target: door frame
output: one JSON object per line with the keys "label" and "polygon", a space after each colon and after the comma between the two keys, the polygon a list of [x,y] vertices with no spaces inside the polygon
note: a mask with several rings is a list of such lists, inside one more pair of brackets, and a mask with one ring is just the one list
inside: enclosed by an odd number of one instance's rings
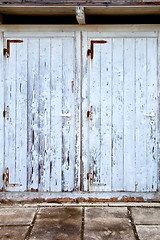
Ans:
{"label": "door frame", "polygon": [[[158,90],[159,110],[160,108],[160,48],[160,24],[155,25],[151,24],[143,25],[135,25],[129,24],[131,25],[84,25],[86,26],[74,25],[65,26],[61,25],[32,25],[34,26],[26,25],[1,25],[0,28],[1,35],[0,42],[0,74],[1,78],[0,83],[0,98],[1,116],[3,115],[4,107],[4,87],[3,56],[3,50],[4,48],[3,43],[3,39],[4,33],[8,34],[12,34],[12,38],[16,33],[16,37],[21,36],[27,32],[31,32],[34,34],[39,32],[47,34],[47,32],[52,33],[58,33],[60,34],[65,31],[68,35],[68,32],[75,31],[80,37],[81,41],[79,44],[82,49],[79,53],[79,64],[81,65],[81,69],[79,73],[80,91],[79,95],[81,96],[80,104],[80,108],[82,112],[82,119],[80,116],[80,136],[82,140],[80,142],[80,178],[81,186],[80,190],[83,191],[85,190],[81,183],[87,180],[83,174],[85,167],[86,169],[83,147],[85,143],[83,141],[82,123],[83,119],[82,103],[84,103],[82,92],[82,83],[85,78],[84,73],[85,67],[85,63],[82,57],[86,52],[88,47],[84,46],[88,31],[91,35],[93,31],[94,32],[101,32],[99,36],[102,37],[104,32],[108,32],[112,36],[118,32],[123,34],[126,33],[128,37],[128,32],[130,32],[131,37],[136,37],[136,32],[139,36],[140,31],[144,36],[151,36],[151,32],[153,36],[158,36]],[[0,151],[0,172],[4,172],[4,118],[0,118],[0,139],[2,143]],[[160,144],[158,144],[158,174],[159,178],[160,178]],[[159,140],[160,138],[160,127],[158,123],[157,134]],[[149,193],[146,198],[154,198],[155,194]],[[3,186],[3,182],[2,175],[1,173],[0,190]],[[158,193],[160,190],[160,181],[159,179],[158,185]],[[107,195],[100,194],[99,197],[101,196],[107,198]],[[117,194],[111,193],[111,196],[109,193],[108,197],[116,195]],[[137,195],[136,193],[132,193],[133,196],[139,196],[142,194]],[[118,195],[120,196],[129,195],[126,193]],[[28,193],[28,197],[32,199],[31,194]],[[158,112],[158,119],[160,119],[160,112]],[[81,197],[81,193],[77,194],[76,195]],[[40,196],[37,192],[37,197],[41,197]],[[47,196],[47,193],[41,194]],[[93,192],[90,196],[94,196]]]}

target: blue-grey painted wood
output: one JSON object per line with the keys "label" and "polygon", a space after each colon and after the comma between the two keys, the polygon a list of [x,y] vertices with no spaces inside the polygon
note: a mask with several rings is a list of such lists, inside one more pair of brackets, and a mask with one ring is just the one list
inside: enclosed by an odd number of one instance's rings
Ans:
{"label": "blue-grey painted wood", "polygon": [[24,43],[18,44],[17,45],[17,60],[16,64],[17,64],[16,68],[17,73],[16,90],[16,179],[16,183],[19,183],[23,185],[19,188],[20,192],[26,190],[27,182],[27,41],[22,42]]}
{"label": "blue-grey painted wood", "polygon": [[[10,183],[18,183],[23,186],[7,187],[7,191],[38,191],[42,192],[49,191],[72,191],[80,188],[80,182],[79,177],[80,171],[79,167],[80,163],[79,150],[79,103],[80,65],[80,34],[74,37],[74,32],[71,37],[37,38],[23,38],[23,43],[10,45],[11,51],[9,58],[4,57],[5,63],[5,103],[9,108],[9,117],[5,119],[5,167],[9,167]],[[65,113],[70,111],[71,115],[69,119],[60,115]],[[75,84],[75,76],[78,76],[77,81]],[[2,163],[1,168],[4,168]]]}
{"label": "blue-grey painted wood", "polygon": [[5,83],[5,87],[4,91],[5,91],[4,99],[6,108],[8,112],[7,116],[5,118],[5,161],[8,160],[6,166],[5,164],[6,169],[8,166],[10,173],[10,182],[12,183],[16,183],[16,154],[16,142],[17,138],[16,133],[16,105],[17,101],[16,94],[16,85],[17,73],[16,68],[17,56],[16,51],[17,53],[17,47],[14,43],[13,46],[10,52],[10,58],[5,58],[4,65],[5,63],[5,71],[4,75]]}
{"label": "blue-grey painted wood", "polygon": [[[10,173],[10,182],[22,184],[22,186],[6,188],[10,191],[39,191],[44,192],[49,191],[56,192],[80,190],[80,182],[84,184],[81,189],[85,191],[123,191],[152,192],[157,190],[158,175],[157,142],[158,127],[157,78],[157,54],[158,50],[157,39],[153,34],[149,37],[149,33],[140,35],[136,34],[136,38],[130,34],[128,38],[125,32],[124,39],[122,32],[112,37],[103,32],[100,37],[98,33],[92,33],[82,32],[82,38],[80,32],[72,33],[56,37],[56,33],[51,37],[32,36],[27,38],[27,32],[23,38],[23,44],[11,44],[11,53],[9,58],[4,57],[5,104],[8,108],[9,112],[5,119],[5,167],[1,161],[0,168],[9,167]],[[87,54],[91,40],[106,40],[107,44],[94,44],[94,56],[92,61]],[[93,171],[95,185],[89,187],[86,174]],[[68,112],[72,113],[70,118],[60,116]],[[153,112],[156,115],[152,118],[144,115]],[[2,132],[4,120],[0,120],[0,132]],[[86,113],[91,110],[93,115],[88,118]],[[3,149],[1,149],[0,158],[3,159]],[[0,62],[1,70],[4,63]],[[154,119],[154,125],[149,123]],[[88,37],[92,34],[94,38]],[[3,110],[3,99],[1,105]],[[6,45],[7,37],[4,41]]]}
{"label": "blue-grey painted wood", "polygon": [[[4,33],[0,32],[0,64],[0,106],[1,116],[3,116],[4,106],[4,69],[3,71],[4,67],[3,64],[4,60],[3,55],[3,47],[4,49],[3,42],[3,34]],[[0,117],[0,140],[1,144],[0,153],[0,173],[3,173],[4,169],[3,170],[4,166],[4,118],[2,117]],[[1,174],[0,181],[0,190],[2,190],[3,186],[3,174]]]}
{"label": "blue-grey painted wood", "polygon": [[[83,133],[88,132],[88,137],[84,137],[83,141],[89,140],[84,148],[83,152],[90,151],[87,155],[88,166],[85,170],[93,172],[94,178],[93,186],[89,186],[90,191],[107,191],[110,189],[113,191],[128,191],[145,192],[156,191],[158,178],[157,171],[157,165],[158,161],[157,157],[157,105],[157,38],[140,38],[122,38],[122,32],[121,37],[113,38],[105,38],[103,32],[103,39],[100,39],[98,33],[91,33],[94,37],[87,40],[90,47],[90,40],[106,40],[107,44],[94,44],[94,54],[93,59],[89,58],[87,65],[88,71],[88,80],[84,74],[82,91],[84,92],[83,96],[85,101],[86,113],[92,106],[93,114],[93,120],[89,122],[88,126],[84,125]],[[152,113],[156,114],[153,118],[144,115]],[[88,121],[87,117],[82,121]],[[153,125],[152,124],[151,120],[155,121]],[[86,55],[83,60],[85,63]],[[86,183],[85,189],[88,188]],[[99,118],[101,121],[99,125]]]}
{"label": "blue-grey painted wood", "polygon": [[135,168],[136,164],[135,153],[135,144],[136,146],[135,137],[135,117],[136,113],[135,104],[135,50],[136,52],[135,43],[135,39],[131,39],[128,38],[124,39],[124,189],[126,189],[126,191],[135,191]]}
{"label": "blue-grey painted wood", "polygon": [[[146,149],[147,153],[147,191],[156,191],[157,189],[157,180],[158,182],[157,175],[158,170],[157,165],[157,137],[158,117],[157,119],[158,112],[158,108],[156,103],[155,105],[155,101],[158,103],[157,93],[157,82],[157,57],[158,59],[157,50],[157,39],[151,38],[147,40],[146,44],[147,58],[147,113],[155,113],[155,118],[151,119],[147,119],[147,127],[146,131],[147,135]],[[154,125],[150,125],[150,121],[154,120]]]}

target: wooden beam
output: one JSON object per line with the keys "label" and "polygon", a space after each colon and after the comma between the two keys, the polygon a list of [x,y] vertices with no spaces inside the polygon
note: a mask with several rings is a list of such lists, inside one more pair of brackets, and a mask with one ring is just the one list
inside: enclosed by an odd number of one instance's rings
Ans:
{"label": "wooden beam", "polygon": [[4,15],[0,14],[0,24],[4,23],[3,22],[3,16]]}
{"label": "wooden beam", "polygon": [[83,24],[85,24],[85,14],[84,7],[76,7],[76,18],[78,22],[78,23],[82,25]]}

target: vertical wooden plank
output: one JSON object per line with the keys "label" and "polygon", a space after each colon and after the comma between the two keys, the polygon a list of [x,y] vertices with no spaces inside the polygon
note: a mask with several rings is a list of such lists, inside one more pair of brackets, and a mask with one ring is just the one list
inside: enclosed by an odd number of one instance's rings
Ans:
{"label": "vertical wooden plank", "polygon": [[39,39],[28,39],[28,131],[27,129],[28,135],[28,189],[33,191],[37,191],[38,189],[38,171],[39,149]]}
{"label": "vertical wooden plank", "polygon": [[82,96],[81,100],[82,108],[82,160],[83,166],[82,164],[83,178],[83,184],[84,182],[83,190],[86,191],[88,190],[87,181],[87,174],[89,171],[88,144],[88,126],[87,115],[87,111],[89,111],[89,104],[88,100],[89,94],[88,88],[89,76],[89,70],[88,72],[90,58],[88,57],[87,59],[87,51],[90,46],[90,41],[88,41],[87,36],[87,32],[83,32],[82,35]]}
{"label": "vertical wooden plank", "polygon": [[157,122],[157,151],[157,169],[158,167],[157,171],[158,177],[157,175],[158,180],[157,178],[158,184],[157,184],[158,189],[156,190],[160,191],[160,141],[159,143],[160,135],[160,119],[159,121],[160,117],[160,32],[158,35],[158,40],[157,53],[158,51],[157,71],[158,75],[157,80],[157,120],[156,118]]}
{"label": "vertical wooden plank", "polygon": [[147,95],[146,86],[146,39],[142,38],[138,38],[140,39],[136,39],[136,191],[146,191],[146,168],[147,164],[146,159],[146,141],[147,137],[146,132],[148,126],[146,118],[143,114],[147,113],[146,104],[146,93]]}
{"label": "vertical wooden plank", "polygon": [[16,183],[19,183],[23,185],[19,189],[19,190],[24,191],[26,190],[27,182],[27,40],[23,38],[23,43],[17,44],[17,59],[16,66],[17,70],[16,101],[16,106],[17,104],[16,111],[16,179]]}
{"label": "vertical wooden plank", "polygon": [[39,187],[39,191],[49,191],[50,179],[50,39],[40,39],[40,72],[39,93],[39,97],[40,101],[39,102],[39,158],[38,169]]}
{"label": "vertical wooden plank", "polygon": [[[75,121],[74,110],[75,105],[74,98],[74,94],[72,91],[72,80],[74,83],[74,75],[73,73],[75,64],[73,54],[74,56],[74,43],[73,39],[69,38],[64,38],[62,42],[63,46],[62,47],[63,60],[62,62],[63,68],[62,75],[63,73],[62,95],[62,108],[63,114],[70,112],[71,114],[70,120],[65,117],[62,117],[62,171],[62,191],[72,191],[74,186],[74,166],[75,162],[74,151],[74,144],[75,146],[74,135],[75,130],[74,121]],[[72,122],[70,123],[72,124],[67,124],[68,121]]]}
{"label": "vertical wooden plank", "polygon": [[[147,49],[147,70],[146,68],[147,74],[147,91],[146,95],[147,101],[147,105],[146,112],[149,113],[155,113],[155,118],[146,117],[147,126],[146,129],[147,144],[146,148],[147,166],[147,191],[156,191],[157,189],[157,143],[156,145],[157,139],[157,108],[157,39],[153,38],[148,38],[147,41],[146,45]],[[149,122],[153,120],[155,124],[151,125]]]}
{"label": "vertical wooden plank", "polygon": [[4,104],[4,73],[3,64],[4,60],[3,49],[4,48],[3,45],[4,37],[2,32],[0,32],[0,110],[1,114],[0,121],[0,140],[1,144],[0,153],[0,190],[2,189],[3,185],[3,177],[4,159],[4,120],[3,116]]}
{"label": "vertical wooden plank", "polygon": [[53,191],[57,192],[58,191],[62,191],[61,185],[62,177],[62,118],[60,115],[62,112],[62,39],[58,39],[54,38],[56,39],[51,39],[51,88],[50,92],[51,96],[51,106],[50,104],[51,110],[50,109],[51,115],[51,152],[50,171],[50,190]]}
{"label": "vertical wooden plank", "polygon": [[89,106],[89,110],[91,110],[92,114],[91,118],[88,118],[89,126],[89,150],[90,168],[93,173],[94,180],[93,181],[97,183],[100,183],[100,175],[101,155],[101,57],[100,44],[94,44],[94,55],[93,59],[90,59],[90,82],[89,89],[90,93]]}
{"label": "vertical wooden plank", "polygon": [[123,140],[124,142],[123,135],[123,123],[124,117],[123,119],[124,114],[123,103],[124,99],[123,98],[123,86],[124,88],[123,81],[123,39],[121,38],[119,39],[117,38],[113,39],[113,91],[112,89],[113,97],[113,133],[112,146],[113,150],[112,171],[112,190],[123,190],[123,181],[124,171],[123,156],[124,146]]}
{"label": "vertical wooden plank", "polygon": [[[5,59],[5,90],[4,94],[5,98],[5,105],[9,113],[7,117],[6,115],[5,122],[5,168],[9,167],[9,174],[10,182],[12,183],[16,183],[16,131],[16,111],[17,113],[16,104],[16,96],[17,92],[16,85],[17,78],[16,74],[16,65],[17,59],[16,55],[17,49],[17,44],[13,44],[10,48],[10,57]],[[11,189],[6,189],[9,190]]]}
{"label": "vertical wooden plank", "polygon": [[75,157],[74,176],[74,190],[80,190],[80,149],[81,145],[80,138],[80,130],[81,132],[80,119],[81,114],[80,111],[81,111],[80,107],[81,101],[80,102],[81,86],[81,32],[77,31],[76,33],[75,31],[75,80],[76,81],[72,82],[72,91],[74,91],[75,105],[75,113],[74,111],[75,119],[75,147],[74,151]]}
{"label": "vertical wooden plank", "polygon": [[130,38],[131,39],[124,39],[124,190],[127,191],[135,191],[135,40]]}
{"label": "vertical wooden plank", "polygon": [[101,183],[107,184],[105,189],[108,191],[111,191],[111,114],[112,104],[111,99],[112,99],[111,95],[112,77],[112,43],[111,39],[106,39],[107,43],[101,45],[101,165],[100,167],[101,171],[100,175],[101,181]]}

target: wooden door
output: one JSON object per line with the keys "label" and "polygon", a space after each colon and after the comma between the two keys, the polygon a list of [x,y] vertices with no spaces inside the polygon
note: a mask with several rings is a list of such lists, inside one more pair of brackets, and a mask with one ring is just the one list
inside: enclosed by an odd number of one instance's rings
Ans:
{"label": "wooden door", "polygon": [[[9,184],[5,184],[7,190],[16,191],[51,191],[55,192],[60,191],[71,191],[79,189],[79,134],[78,130],[79,122],[79,101],[78,96],[79,88],[79,64],[77,59],[79,59],[79,35],[72,32],[66,33],[25,33],[17,34],[8,33],[4,40],[5,47],[8,40],[20,40],[23,42],[10,42],[10,54],[4,56],[5,100],[5,170],[9,171]],[[8,173],[5,172],[5,181]]]}
{"label": "wooden door", "polygon": [[[83,112],[82,144],[84,167],[84,191],[121,191],[144,192],[157,191],[157,105],[157,55],[158,51],[157,38],[143,33],[136,33],[136,37],[128,33],[124,33],[125,37],[123,37],[123,33],[102,33],[98,35],[98,33],[84,33],[83,38],[83,70],[83,102],[82,106]],[[84,53],[88,51],[88,56]]]}

